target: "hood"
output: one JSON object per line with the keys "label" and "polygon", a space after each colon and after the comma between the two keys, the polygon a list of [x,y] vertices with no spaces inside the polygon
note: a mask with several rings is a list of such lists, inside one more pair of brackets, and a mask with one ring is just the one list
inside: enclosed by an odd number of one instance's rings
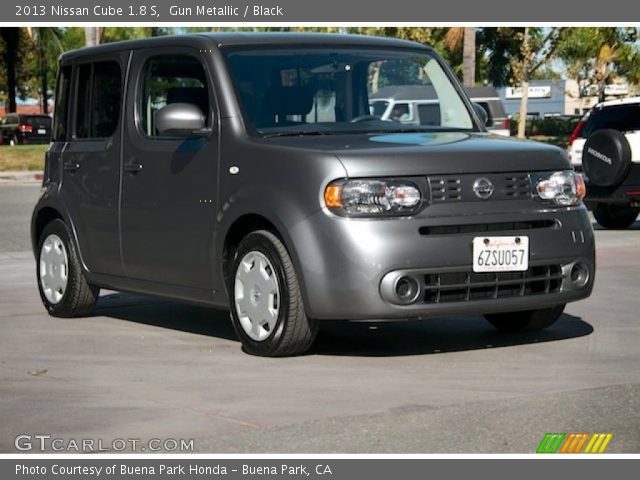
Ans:
{"label": "hood", "polygon": [[401,176],[468,173],[524,172],[569,169],[570,165],[565,153],[560,148],[535,142],[500,137],[482,133],[405,133],[279,137],[269,139],[270,143],[301,149],[322,151],[336,155],[343,164],[349,177],[380,176]]}

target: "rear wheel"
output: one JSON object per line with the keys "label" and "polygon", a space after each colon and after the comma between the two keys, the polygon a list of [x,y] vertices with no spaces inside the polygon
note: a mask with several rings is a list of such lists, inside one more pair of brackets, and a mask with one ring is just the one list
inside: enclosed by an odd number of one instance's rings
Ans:
{"label": "rear wheel", "polygon": [[615,229],[622,229],[627,228],[635,222],[640,212],[640,208],[627,207],[613,204],[600,203],[594,208],[593,213],[598,224],[606,228]]}
{"label": "rear wheel", "polygon": [[262,230],[251,233],[241,241],[235,253],[229,277],[230,310],[234,328],[246,352],[255,355],[275,357],[296,355],[304,353],[311,347],[318,331],[317,322],[307,317],[303,304],[300,286],[290,257],[282,242],[271,232]]}
{"label": "rear wheel", "polygon": [[50,315],[60,317],[75,317],[87,315],[92,310],[99,293],[99,288],[89,284],[85,277],[79,255],[70,235],[68,227],[62,220],[56,219],[47,225],[41,234],[38,246],[37,277],[40,295],[43,303]]}
{"label": "rear wheel", "polygon": [[9,143],[10,146],[14,146],[19,144],[19,142],[16,136],[15,135],[10,138]]}
{"label": "rear wheel", "polygon": [[488,322],[499,330],[507,332],[530,331],[540,330],[548,327],[554,324],[560,317],[565,309],[565,304],[550,308],[516,312],[489,314],[484,315]]}

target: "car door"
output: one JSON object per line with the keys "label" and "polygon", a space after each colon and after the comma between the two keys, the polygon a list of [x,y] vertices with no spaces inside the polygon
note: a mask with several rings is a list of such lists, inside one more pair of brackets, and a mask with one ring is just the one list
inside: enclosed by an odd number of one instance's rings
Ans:
{"label": "car door", "polygon": [[[127,93],[126,128],[124,148],[121,211],[121,235],[124,268],[128,277],[147,281],[205,290],[212,287],[212,263],[211,258],[217,185],[218,145],[214,96],[209,68],[198,50],[186,47],[165,48],[160,53],[155,49],[138,50],[134,53],[131,70],[132,86]],[[208,134],[190,137],[161,136],[154,125],[154,113],[169,103],[190,103],[200,107],[205,117]]]}
{"label": "car door", "polygon": [[128,51],[97,57],[91,57],[91,61],[78,62],[73,66],[71,96],[70,128],[65,132],[56,135],[66,135],[67,140],[61,151],[55,150],[61,157],[62,170],[61,187],[61,198],[68,210],[76,232],[83,260],[91,272],[116,275],[122,274],[122,265],[120,253],[118,211],[121,145],[121,108]]}

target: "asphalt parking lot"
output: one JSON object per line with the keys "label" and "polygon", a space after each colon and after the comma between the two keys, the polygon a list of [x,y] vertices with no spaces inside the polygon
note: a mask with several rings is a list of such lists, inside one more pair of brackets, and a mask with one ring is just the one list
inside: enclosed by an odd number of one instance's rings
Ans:
{"label": "asphalt parking lot", "polygon": [[480,316],[387,323],[326,323],[311,355],[281,359],[252,358],[241,351],[226,312],[139,295],[104,292],[92,317],[79,319],[48,318],[39,301],[28,237],[29,215],[40,188],[36,185],[0,185],[0,453],[15,452],[15,436],[43,434],[68,440],[99,439],[108,445],[115,438],[193,439],[196,452],[413,453],[533,453],[545,432],[613,432],[607,452],[640,452],[640,338],[638,286],[640,282],[640,221],[627,231],[596,230],[598,277],[592,298],[569,306],[560,322],[542,333],[510,334],[495,332]]}

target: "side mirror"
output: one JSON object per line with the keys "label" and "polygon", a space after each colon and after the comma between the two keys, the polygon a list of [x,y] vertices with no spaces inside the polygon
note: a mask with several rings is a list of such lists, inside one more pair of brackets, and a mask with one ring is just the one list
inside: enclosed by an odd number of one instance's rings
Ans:
{"label": "side mirror", "polygon": [[474,102],[473,105],[475,111],[485,126],[491,126],[491,122],[489,118],[488,112],[479,104]]}
{"label": "side mirror", "polygon": [[204,130],[205,126],[205,117],[200,108],[195,105],[187,103],[171,103],[155,112],[154,117],[155,126],[160,135],[185,136],[190,136]]}

